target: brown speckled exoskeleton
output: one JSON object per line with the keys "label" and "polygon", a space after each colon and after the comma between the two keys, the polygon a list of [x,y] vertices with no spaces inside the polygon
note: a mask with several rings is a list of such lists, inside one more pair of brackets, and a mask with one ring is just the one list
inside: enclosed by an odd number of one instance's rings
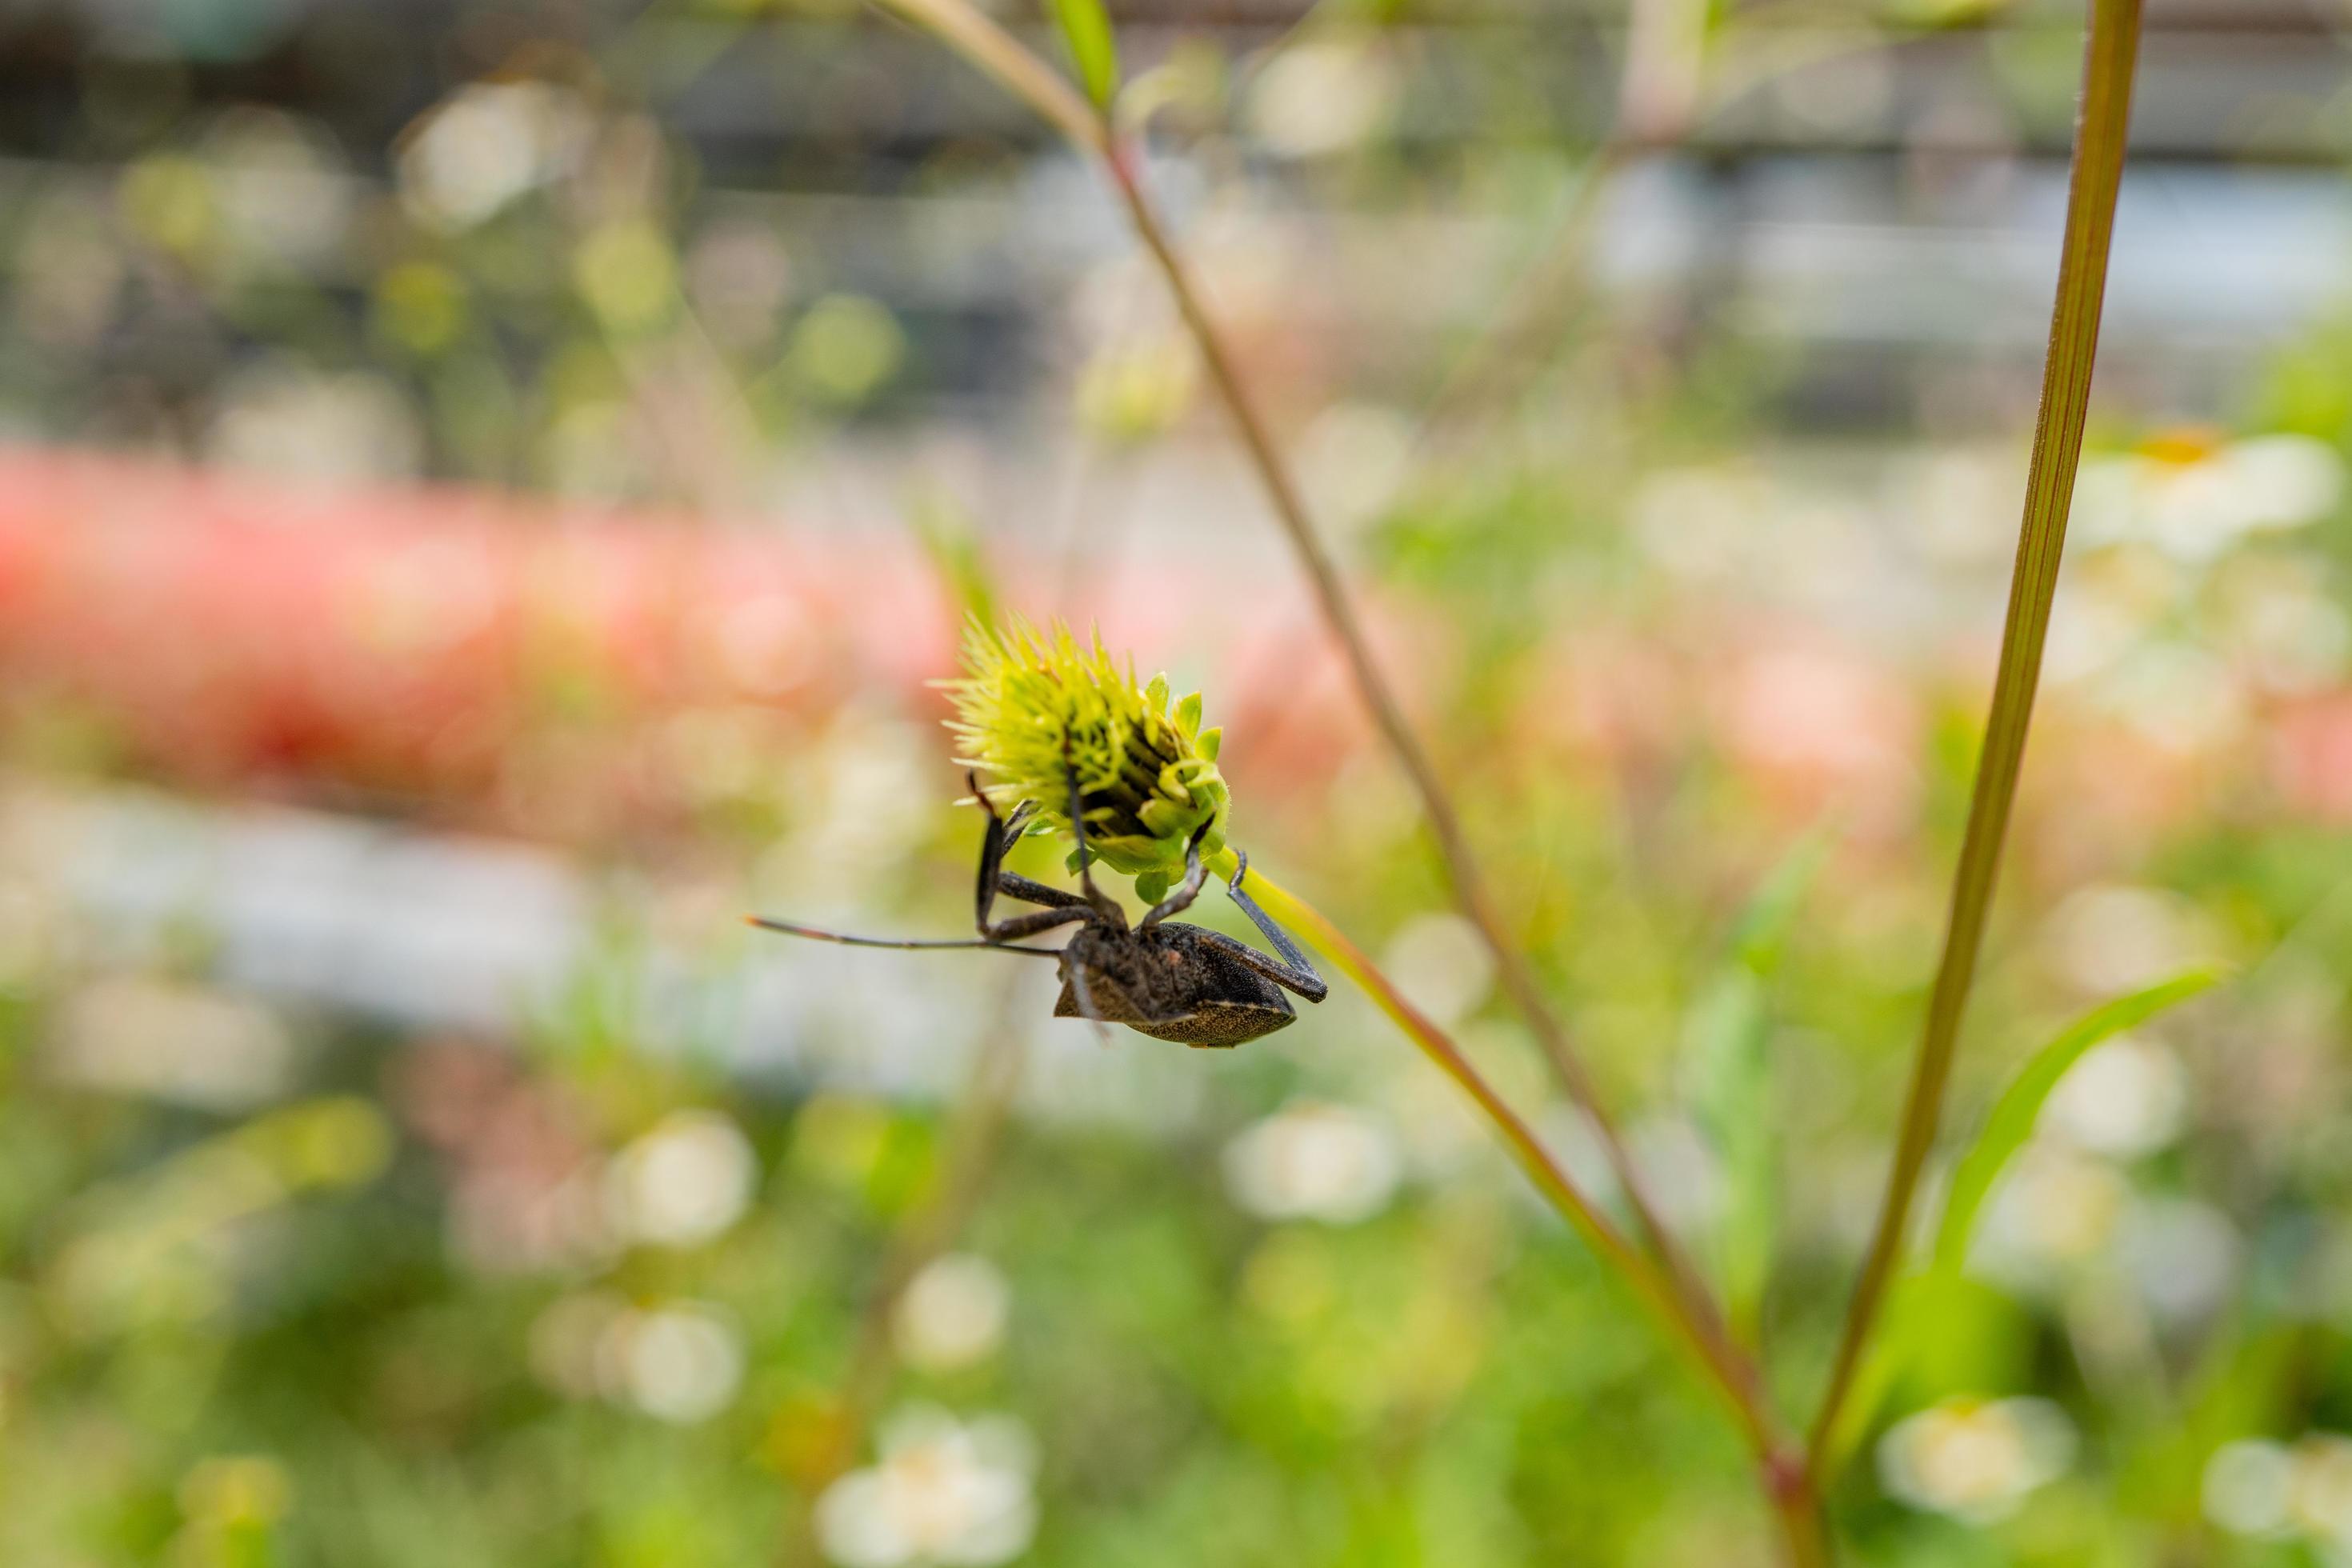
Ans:
{"label": "brown speckled exoskeleton", "polygon": [[[1288,1026],[1296,1018],[1284,989],[1319,1004],[1328,988],[1287,935],[1244,891],[1248,858],[1243,854],[1228,893],[1280,954],[1279,960],[1219,932],[1170,919],[1192,905],[1206,879],[1199,846],[1209,826],[1204,823],[1187,846],[1185,879],[1130,928],[1121,906],[1094,884],[1082,826],[1077,855],[1080,892],[1071,893],[1002,869],[1003,853],[1037,809],[1034,802],[1024,802],[1008,820],[1000,818],[973,779],[973,792],[987,816],[976,888],[977,941],[924,941],[853,936],[791,922],[755,917],[752,924],[790,934],[855,945],[897,948],[985,948],[1055,957],[1064,983],[1054,1014],[1125,1025],[1154,1037],[1200,1047],[1232,1047]],[[1073,922],[1080,927],[1061,949],[1024,946],[1019,939]],[[1045,907],[993,921],[993,901],[1000,895]],[[1075,786],[1070,809],[1073,823],[1084,822]]]}

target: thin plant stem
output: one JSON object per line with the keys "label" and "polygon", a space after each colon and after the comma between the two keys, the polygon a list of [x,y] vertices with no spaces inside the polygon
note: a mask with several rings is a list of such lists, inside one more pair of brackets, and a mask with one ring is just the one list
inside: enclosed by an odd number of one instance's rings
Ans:
{"label": "thin plant stem", "polygon": [[1594,1082],[1523,954],[1507,934],[1454,804],[1370,648],[1352,601],[1225,342],[1139,181],[1134,153],[1061,77],[965,0],[885,0],[896,11],[927,28],[1102,160],[1141,240],[1159,265],[1239,432],[1245,452],[1305,572],[1328,626],[1341,647],[1360,698],[1419,795],[1458,902],[1495,958],[1501,981],[1574,1100],[1593,1119],[1601,1145],[1641,1230],[1692,1316],[1721,1332],[1721,1314],[1647,1194],[1645,1184],[1601,1102]]}
{"label": "thin plant stem", "polygon": [[1945,938],[1875,1232],[1847,1313],[1826,1391],[1812,1426],[1810,1451],[1819,1469],[1902,1255],[1911,1207],[1938,1129],[1942,1102],[1983,938],[2026,742],[2082,444],[2126,136],[2140,22],[2141,0],[2093,0],[2059,276],[2019,542],[1986,737],[1955,878]]}
{"label": "thin plant stem", "polygon": [[1372,654],[1352,601],[1225,341],[1139,181],[1133,149],[1116,139],[1108,117],[1093,111],[1064,79],[965,0],[886,0],[893,9],[937,34],[952,47],[1102,160],[1140,238],[1160,267],[1295,552],[1374,723],[1414,785],[1459,904],[1496,960],[1499,977],[1573,1100],[1593,1119],[1599,1142],[1644,1238],[1662,1262],[1688,1314],[1727,1338],[1719,1310],[1648,1195],[1643,1178],[1601,1100],[1594,1082],[1523,953],[1508,936],[1452,799]]}
{"label": "thin plant stem", "polygon": [[1643,1178],[1601,1102],[1594,1081],[1526,958],[1505,927],[1453,800],[1372,654],[1355,605],[1225,341],[1137,175],[1132,150],[1118,146],[1107,164],[1139,237],[1159,264],[1295,552],[1373,721],[1416,790],[1458,903],[1493,956],[1505,990],[1528,1024],[1570,1097],[1586,1111],[1637,1225],[1691,1315],[1719,1332],[1720,1312],[1648,1195]]}
{"label": "thin plant stem", "polygon": [[1076,146],[1108,159],[1112,155],[1113,137],[1108,122],[1067,79],[967,0],[880,0],[887,8],[936,35],[943,43],[1044,118]]}

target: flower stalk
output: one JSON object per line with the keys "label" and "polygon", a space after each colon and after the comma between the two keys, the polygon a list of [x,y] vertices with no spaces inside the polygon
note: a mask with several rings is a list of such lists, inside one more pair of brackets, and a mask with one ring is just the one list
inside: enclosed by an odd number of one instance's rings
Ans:
{"label": "flower stalk", "polygon": [[[1675,1344],[1684,1350],[1760,1454],[1780,1456],[1786,1450],[1775,1418],[1764,1401],[1754,1368],[1727,1336],[1714,1333],[1680,1309],[1679,1298],[1657,1264],[1633,1244],[1580,1188],[1531,1128],[1442,1027],[1413,1005],[1360,949],[1315,907],[1253,866],[1246,883],[1248,892],[1273,918],[1296,932],[1365,993],[1426,1058],[1459,1087],[1485,1115],[1526,1175],[1612,1269],[1623,1278]],[[1235,868],[1229,861],[1212,868],[1227,877]]]}

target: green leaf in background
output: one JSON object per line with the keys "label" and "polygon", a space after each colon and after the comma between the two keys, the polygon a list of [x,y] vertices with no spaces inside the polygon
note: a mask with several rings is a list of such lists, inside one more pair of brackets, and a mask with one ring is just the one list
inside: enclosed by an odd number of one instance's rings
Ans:
{"label": "green leaf in background", "polygon": [[1958,1274],[1964,1265],[1975,1219],[2002,1171],[2031,1135],[2042,1108],[2064,1074],[2093,1047],[2210,987],[2221,977],[2218,971],[2194,971],[2110,1001],[2084,1014],[2032,1055],[1995,1102],[1973,1144],[1954,1169],[1932,1256],[1931,1269],[1939,1274]]}
{"label": "green leaf in background", "polygon": [[2045,1101],[2065,1074],[2092,1047],[2219,983],[2221,971],[2192,971],[2098,1005],[2076,1019],[2032,1054],[1995,1102],[1971,1145],[1955,1168],[1927,1267],[1898,1279],[1889,1294],[1883,1329],[1845,1404],[1826,1451],[1842,1457],[1860,1436],[1898,1376],[1916,1363],[1946,1325],[1949,1302],[1968,1284],[1963,1272],[1976,1219],[2009,1163],[2028,1141]]}
{"label": "green leaf in background", "polygon": [[1002,595],[970,517],[947,498],[937,495],[921,498],[910,510],[911,521],[929,564],[958,605],[957,626],[976,622],[990,626],[1000,624]]}
{"label": "green leaf in background", "polygon": [[1054,0],[1053,11],[1084,89],[1097,106],[1108,106],[1117,89],[1118,72],[1116,46],[1110,23],[1100,0]]}
{"label": "green leaf in background", "polygon": [[1734,923],[1727,954],[1693,999],[1685,1028],[1685,1058],[1691,1075],[1691,1100],[1705,1134],[1723,1163],[1725,1199],[1714,1243],[1728,1309],[1735,1323],[1752,1327],[1760,1310],[1777,1230],[1779,1143],[1768,1048],[1771,1029],[1769,990],[1796,913],[1824,860],[1832,839],[1825,826],[1805,835],[1763,879]]}

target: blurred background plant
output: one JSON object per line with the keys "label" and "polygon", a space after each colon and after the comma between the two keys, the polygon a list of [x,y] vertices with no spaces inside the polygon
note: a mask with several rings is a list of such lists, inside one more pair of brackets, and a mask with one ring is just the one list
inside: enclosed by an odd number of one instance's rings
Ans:
{"label": "blurred background plant", "polygon": [[[1078,620],[1212,701],[1242,842],[1344,922],[1605,1193],[1590,1125],[1544,1079],[1226,440],[1195,353],[1108,197],[1046,129],[928,41],[844,8],[698,3],[530,13],[466,1],[113,5],[49,0],[0,15],[0,1558],[28,1563],[748,1563],[794,1530],[838,1563],[1761,1563],[1769,1553],[1738,1445],[1665,1346],[1369,1008],[1341,996],[1275,1040],[1216,1061],[1045,1022],[1048,983],[1000,1000],[987,959],[778,951],[740,931],[743,909],[960,934],[974,830],[938,721],[970,592]],[[2072,5],[1176,7],[1114,5],[1129,112],[1150,109],[1153,182],[1369,611],[1547,989],[1577,1029],[1662,1207],[1800,1405],[1818,1385],[1882,1179],[1965,803],[2032,411],[2082,18]],[[2236,964],[2233,982],[2085,1051],[1982,1207],[1966,1271],[1876,1400],[1834,1503],[1860,1562],[2327,1562],[2352,1552],[2343,989],[2352,954],[2352,550],[2343,64],[2332,15],[2187,1],[2151,11],[2091,442],[2011,859],[1952,1107],[1965,1126],[2067,1017],[2198,965]],[[975,1057],[1010,1028],[1024,1067],[980,1173],[963,1175]],[[946,1184],[982,1200],[873,1308]],[[1751,921],[1807,834],[1823,847],[1770,944]],[[882,1336],[870,1419],[843,1415],[863,1334]],[[1050,53],[1047,16],[1003,18]]]}

